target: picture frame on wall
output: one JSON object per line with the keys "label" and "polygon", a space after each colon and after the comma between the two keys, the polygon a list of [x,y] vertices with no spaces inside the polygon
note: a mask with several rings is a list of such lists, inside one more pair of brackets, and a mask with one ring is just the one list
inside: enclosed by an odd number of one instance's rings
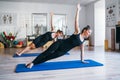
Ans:
{"label": "picture frame on wall", "polygon": [[15,13],[0,13],[0,25],[10,25],[8,26],[12,25],[10,26],[15,25],[16,25],[17,21],[17,14]]}

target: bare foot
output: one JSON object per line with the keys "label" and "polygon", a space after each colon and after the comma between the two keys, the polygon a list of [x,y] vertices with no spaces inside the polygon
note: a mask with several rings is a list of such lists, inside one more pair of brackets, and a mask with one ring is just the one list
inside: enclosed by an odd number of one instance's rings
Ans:
{"label": "bare foot", "polygon": [[35,65],[33,63],[29,63],[27,64],[26,65],[27,68],[31,68]]}
{"label": "bare foot", "polygon": [[16,52],[17,57],[18,56],[20,56],[22,55],[18,52]]}
{"label": "bare foot", "polygon": [[90,63],[87,61],[81,61],[82,63],[86,64]]}

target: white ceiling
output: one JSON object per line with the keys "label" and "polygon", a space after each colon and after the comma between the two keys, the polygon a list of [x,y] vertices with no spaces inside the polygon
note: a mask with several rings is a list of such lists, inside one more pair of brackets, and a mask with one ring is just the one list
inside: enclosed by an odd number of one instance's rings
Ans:
{"label": "white ceiling", "polygon": [[35,2],[39,3],[37,2],[44,3],[51,3],[55,4],[53,3],[58,4],[62,4],[75,5],[78,3],[80,3],[82,5],[86,5],[92,2],[100,1],[98,0],[0,0],[1,1],[15,2]]}

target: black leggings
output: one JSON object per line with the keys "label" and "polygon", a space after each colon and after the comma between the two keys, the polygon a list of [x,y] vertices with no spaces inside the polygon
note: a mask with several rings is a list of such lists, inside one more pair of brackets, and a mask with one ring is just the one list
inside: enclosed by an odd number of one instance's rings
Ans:
{"label": "black leggings", "polygon": [[42,63],[51,59],[53,59],[61,56],[65,54],[66,52],[59,51],[58,49],[61,43],[61,41],[56,41],[58,42],[53,43],[48,49],[35,58],[32,63],[35,65]]}

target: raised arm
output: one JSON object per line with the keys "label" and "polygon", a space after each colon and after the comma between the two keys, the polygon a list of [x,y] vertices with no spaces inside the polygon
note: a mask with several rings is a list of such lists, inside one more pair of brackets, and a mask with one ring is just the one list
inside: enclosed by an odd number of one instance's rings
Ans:
{"label": "raised arm", "polygon": [[75,17],[75,30],[74,34],[76,34],[80,33],[79,24],[79,12],[81,8],[79,3],[77,6],[77,9]]}
{"label": "raised arm", "polygon": [[53,13],[52,12],[50,13],[51,19],[50,21],[52,22],[50,22],[51,26],[51,32],[55,31],[54,30],[53,21]]}

